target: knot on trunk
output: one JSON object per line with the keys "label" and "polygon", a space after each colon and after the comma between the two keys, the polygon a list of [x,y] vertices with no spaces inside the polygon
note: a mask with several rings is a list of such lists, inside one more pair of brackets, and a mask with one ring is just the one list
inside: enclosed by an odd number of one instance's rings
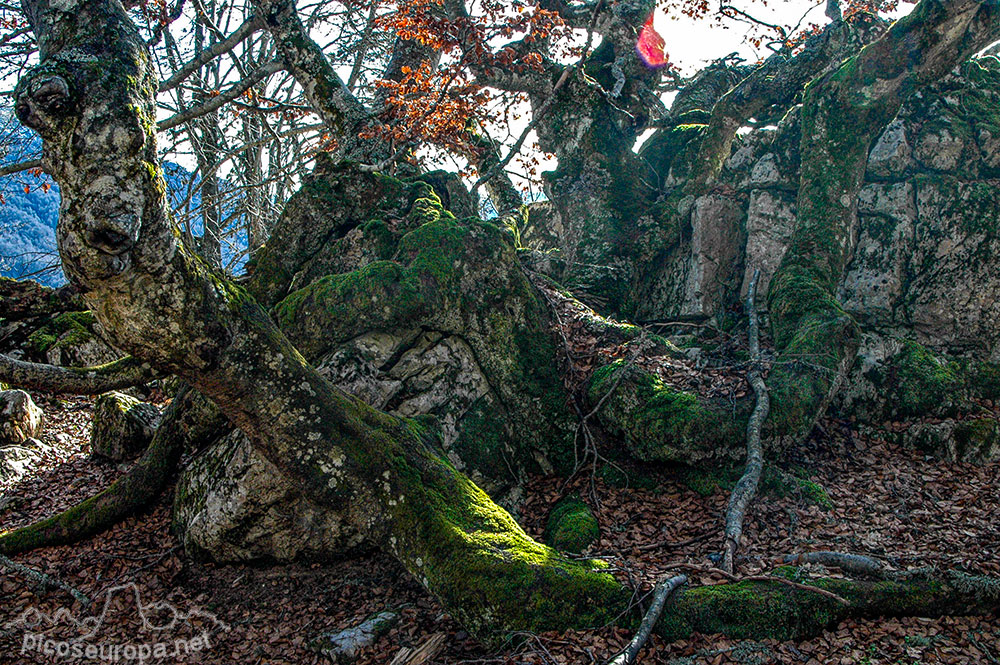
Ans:
{"label": "knot on trunk", "polygon": [[60,116],[69,105],[70,95],[69,83],[60,75],[42,75],[31,78],[17,95],[15,110],[18,119],[25,125],[39,131],[53,123],[50,116]]}

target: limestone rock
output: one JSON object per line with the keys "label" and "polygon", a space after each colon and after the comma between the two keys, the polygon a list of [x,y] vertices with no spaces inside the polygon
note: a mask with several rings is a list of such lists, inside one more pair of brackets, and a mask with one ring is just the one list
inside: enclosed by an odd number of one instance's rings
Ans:
{"label": "limestone rock", "polygon": [[43,423],[43,412],[37,407],[28,393],[20,390],[5,390],[0,393],[0,446],[23,444],[26,440],[36,438],[41,430]]}
{"label": "limestone rock", "polygon": [[0,490],[5,490],[11,487],[31,472],[39,460],[51,447],[39,439],[29,438],[17,444],[0,445]]}
{"label": "limestone rock", "polygon": [[[348,526],[343,512],[320,506],[302,496],[295,484],[284,477],[274,465],[256,451],[242,432],[235,430],[195,458],[182,473],[176,486],[173,516],[174,528],[186,550],[191,554],[221,562],[270,561],[286,562],[298,559],[325,560],[344,555],[359,548],[363,542],[362,536]],[[351,510],[363,510],[363,506],[352,506]]]}
{"label": "limestone rock", "polygon": [[135,458],[148,447],[160,419],[160,412],[156,407],[125,394],[113,391],[100,396],[95,404],[91,437],[91,450],[93,454],[116,461],[122,461]]}
{"label": "limestone rock", "polygon": [[899,119],[889,124],[870,151],[868,166],[868,174],[877,177],[887,177],[900,176],[913,166],[912,149],[907,141],[905,124]]}

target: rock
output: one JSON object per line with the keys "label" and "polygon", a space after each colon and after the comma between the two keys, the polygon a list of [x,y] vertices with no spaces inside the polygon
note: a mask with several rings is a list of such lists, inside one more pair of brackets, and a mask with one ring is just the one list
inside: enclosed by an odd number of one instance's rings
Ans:
{"label": "rock", "polygon": [[955,170],[959,165],[966,144],[963,139],[953,134],[953,130],[948,127],[937,127],[923,132],[918,139],[913,152],[915,158],[925,167],[941,172],[950,172]]}
{"label": "rock", "polygon": [[392,611],[383,611],[369,617],[356,626],[332,633],[323,634],[318,637],[310,644],[311,648],[322,653],[334,663],[338,665],[344,665],[355,661],[361,650],[373,644],[395,626],[400,621],[400,613]]}
{"label": "rock", "polygon": [[683,303],[680,312],[683,316],[700,317],[710,317],[716,315],[725,299],[721,296],[742,276],[740,251],[743,245],[741,228],[745,212],[732,197],[712,194],[698,198],[694,204],[691,217],[690,267],[687,273]]}
{"label": "rock", "polygon": [[[220,562],[330,560],[360,549],[364,541],[361,535],[347,526],[344,512],[318,505],[302,496],[296,484],[290,481],[269,461],[257,452],[243,433],[236,430],[208,448],[192,461],[180,476],[175,492],[173,519],[174,528],[188,553]],[[351,510],[363,510],[363,506],[351,506]]]}
{"label": "rock", "polygon": [[906,138],[906,126],[902,120],[895,120],[887,126],[870,151],[868,166],[868,174],[877,177],[887,177],[900,176],[913,166],[912,149]]}
{"label": "rock", "polygon": [[600,534],[598,522],[592,510],[584,503],[577,498],[570,498],[561,499],[553,508],[549,514],[544,536],[545,543],[558,550],[575,554],[579,554],[597,540]]}
{"label": "rock", "polygon": [[936,423],[917,423],[908,428],[898,437],[902,445],[954,462],[965,462],[977,464],[986,464],[1000,459],[1000,423],[994,418],[980,418],[963,421],[947,420]]}
{"label": "rock", "polygon": [[29,438],[19,443],[0,446],[0,489],[5,491],[31,472],[43,454],[52,449],[46,443],[34,438]]}
{"label": "rock", "polygon": [[785,252],[795,224],[795,215],[794,194],[777,191],[755,190],[751,192],[746,224],[747,234],[745,267],[740,294],[741,299],[745,297],[755,270],[761,270],[757,285],[758,301],[762,306],[766,305],[766,296],[770,282]]}
{"label": "rock", "polygon": [[27,440],[37,437],[41,430],[43,423],[43,412],[37,407],[28,393],[20,390],[5,390],[0,393],[0,446],[4,446],[23,443]]}
{"label": "rock", "polygon": [[54,365],[86,367],[98,365],[113,361],[122,356],[103,341],[103,333],[100,325],[89,311],[81,312],[64,312],[31,333],[27,339],[26,348],[29,359]]}
{"label": "rock", "polygon": [[160,412],[156,407],[120,392],[109,392],[100,396],[95,403],[91,439],[91,450],[93,454],[116,461],[123,461],[135,458],[148,447],[160,419]]}

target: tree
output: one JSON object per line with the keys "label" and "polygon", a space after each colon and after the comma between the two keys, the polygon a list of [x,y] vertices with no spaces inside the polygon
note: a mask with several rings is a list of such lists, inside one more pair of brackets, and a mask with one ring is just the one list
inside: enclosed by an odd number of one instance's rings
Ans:
{"label": "tree", "polygon": [[[120,367],[94,369],[88,379],[104,388],[127,371],[174,373],[191,387],[174,401],[168,422],[187,416],[192,427],[163,427],[136,468],[115,487],[64,515],[0,537],[0,550],[8,553],[91,533],[149,498],[171,471],[180,446],[229,419],[277,469],[319,504],[341,508],[354,528],[391,553],[470,631],[487,640],[509,631],[557,629],[615,621],[629,612],[627,591],[597,562],[572,560],[530,539],[512,517],[443,455],[428,424],[386,414],[338,390],[311,365],[310,328],[345,337],[358,320],[388,327],[397,319],[433,323],[433,329],[464,333],[472,344],[500,344],[494,371],[508,377],[551,361],[541,324],[516,326],[496,312],[513,311],[540,323],[552,315],[519,266],[509,234],[493,224],[445,215],[437,195],[376,173],[406,159],[421,141],[453,142],[476,160],[488,181],[505,165],[462,113],[474,87],[460,87],[457,101],[437,87],[427,106],[415,113],[397,99],[437,70],[456,82],[463,72],[438,57],[455,48],[474,71],[478,83],[528,94],[540,145],[558,156],[559,167],[545,178],[567,265],[560,277],[606,311],[642,316],[661,256],[680,239],[742,123],[774,107],[781,113],[802,89],[801,175],[796,230],[768,293],[778,363],[769,378],[773,409],[768,436],[778,448],[809,433],[858,348],[856,324],[835,298],[855,233],[857,197],[870,145],[912,92],[938,79],[999,35],[1000,5],[995,2],[925,0],[892,27],[841,21],[743,76],[722,68],[722,86],[700,79],[713,107],[685,186],[666,193],[652,184],[659,176],[631,146],[650,118],[649,106],[660,75],[632,57],[636,35],[654,2],[542,3],[529,20],[515,19],[501,30],[528,29],[528,36],[497,53],[483,49],[491,23],[468,15],[462,2],[405,4],[415,28],[395,42],[384,86],[393,91],[377,116],[345,86],[288,1],[272,0],[255,5],[261,25],[337,145],[316,178],[332,180],[329,219],[362,202],[406,198],[412,226],[388,260],[373,261],[348,274],[320,277],[278,304],[275,297],[290,287],[287,260],[298,250],[317,253],[315,230],[305,229],[263,249],[246,290],[230,281],[181,241],[171,222],[156,144],[155,93],[159,86],[147,46],[118,0],[71,0],[70,4],[25,0],[24,9],[39,44],[40,63],[21,78],[16,93],[16,115],[44,138],[43,166],[62,188],[59,248],[65,272],[117,348],[131,355]],[[675,596],[658,627],[669,638],[695,630],[789,636],[816,630],[849,615],[993,610],[999,604],[995,581],[951,571],[867,580],[808,579],[805,585],[770,577],[686,590]],[[550,57],[549,27],[558,25],[599,33],[603,41],[570,66]],[[20,385],[58,385],[60,371],[5,362]],[[690,129],[682,115],[667,114],[655,146],[663,147]],[[734,424],[704,416],[697,424],[704,438],[728,436]],[[498,211],[509,212],[509,186],[495,186]],[[489,284],[479,303],[468,298],[468,283]],[[755,92],[761,78],[789,83]],[[427,34],[455,35],[439,44]],[[525,223],[521,210],[506,222]]]}

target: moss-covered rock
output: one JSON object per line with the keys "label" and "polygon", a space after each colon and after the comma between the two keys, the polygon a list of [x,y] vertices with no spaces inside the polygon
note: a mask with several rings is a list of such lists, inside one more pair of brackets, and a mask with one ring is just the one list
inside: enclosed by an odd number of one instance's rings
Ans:
{"label": "moss-covered rock", "polygon": [[101,395],[95,402],[90,444],[92,454],[115,461],[123,461],[133,459],[142,453],[148,446],[160,421],[160,413],[156,406],[139,400],[123,393],[113,391]]}
{"label": "moss-covered rock", "polygon": [[559,501],[551,510],[548,517],[544,537],[545,543],[559,550],[575,554],[579,554],[597,540],[600,534],[599,525],[593,511],[583,502],[575,497],[568,497]]}
{"label": "moss-covered rock", "polygon": [[[573,421],[558,366],[559,356],[548,307],[525,276],[509,231],[474,218],[456,219],[443,205],[435,190],[420,181],[409,182],[322,164],[300,192],[296,194],[252,270],[250,290],[272,305],[271,314],[302,354],[338,386],[377,407],[402,416],[431,418],[441,454],[509,508],[518,506],[521,485],[527,472],[569,471],[573,462]],[[266,506],[242,501],[244,473],[213,485],[202,472],[183,481],[186,496],[202,495],[198,503],[231,507],[228,523],[245,525],[244,532],[258,531],[269,518]],[[226,557],[275,558],[313,556],[315,548],[282,548],[268,554],[265,540],[222,548]],[[189,516],[203,510],[185,499],[176,508]],[[229,543],[238,542],[239,530],[229,530]],[[292,498],[283,512],[294,515]],[[207,483],[204,493],[194,486]],[[180,520],[181,531],[191,520]]]}
{"label": "moss-covered rock", "polygon": [[639,460],[696,464],[711,459],[739,457],[745,447],[745,427],[752,406],[748,399],[740,400],[735,406],[670,387],[654,375],[621,359],[594,371],[588,389],[588,401],[593,406],[602,405],[596,416],[610,433],[622,437],[625,447]]}

